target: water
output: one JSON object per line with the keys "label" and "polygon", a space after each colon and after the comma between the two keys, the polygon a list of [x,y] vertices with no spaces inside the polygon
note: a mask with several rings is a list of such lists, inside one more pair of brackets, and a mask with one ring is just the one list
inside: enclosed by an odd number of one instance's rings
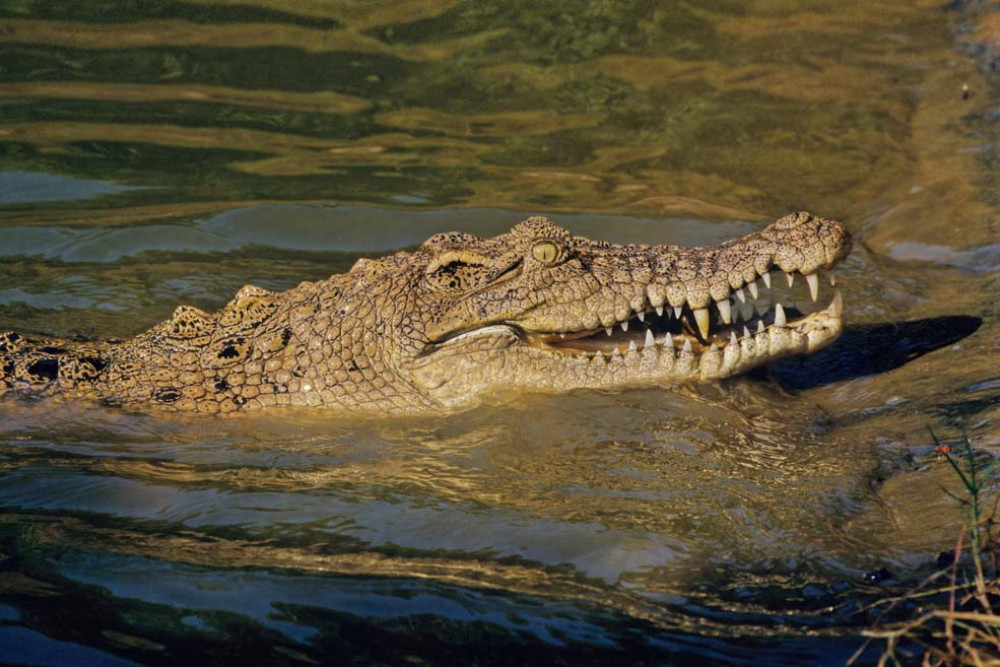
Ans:
{"label": "water", "polygon": [[[0,406],[0,661],[36,664],[176,664],[180,662],[512,664],[841,664],[861,644],[857,634],[871,619],[860,606],[924,576],[960,530],[952,474],[932,454],[927,424],[946,440],[965,434],[985,453],[1000,447],[996,138],[997,103],[981,34],[989,11],[925,3],[602,3],[540,4],[420,1],[369,6],[295,2],[28,2],[0,4],[0,329],[103,338],[128,336],[164,320],[181,302],[216,310],[247,282],[278,290],[345,270],[360,256],[380,256],[452,228],[492,236],[532,213],[545,213],[576,233],[623,242],[707,244],[747,233],[763,221],[800,208],[844,220],[860,242],[838,273],[850,326],[841,341],[822,353],[717,385],[558,396],[495,396],[480,408],[440,418],[359,420],[295,410],[220,421],[145,415],[81,405],[8,401]],[[890,570],[888,588],[863,584],[865,571]],[[807,299],[801,280],[782,303]]]}

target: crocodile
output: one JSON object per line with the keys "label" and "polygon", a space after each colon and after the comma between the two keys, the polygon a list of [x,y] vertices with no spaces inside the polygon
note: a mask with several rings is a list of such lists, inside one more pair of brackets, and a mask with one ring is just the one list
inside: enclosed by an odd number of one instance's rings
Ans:
{"label": "crocodile", "polygon": [[715,380],[738,374],[791,355],[811,353],[832,343],[843,330],[843,299],[837,290],[826,307],[807,315],[786,308],[770,297],[772,275],[803,276],[815,303],[823,273],[834,283],[832,268],[851,251],[851,236],[841,223],[802,212],[784,217],[749,235],[711,247],[621,245],[575,236],[542,216],[530,217],[502,235],[487,239],[456,232],[435,235],[414,251],[357,261],[348,272],[277,293],[248,284],[214,315],[182,304],[170,319],[130,339],[97,342],[0,332],[0,395],[88,400],[133,408],[218,414],[243,412],[277,406],[309,406],[385,414],[437,412],[474,405],[487,391],[562,392],[578,388],[603,389]]}

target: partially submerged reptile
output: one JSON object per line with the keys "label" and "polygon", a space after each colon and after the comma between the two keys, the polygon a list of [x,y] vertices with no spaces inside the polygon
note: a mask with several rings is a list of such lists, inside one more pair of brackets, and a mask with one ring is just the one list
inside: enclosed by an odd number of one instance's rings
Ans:
{"label": "partially submerged reptile", "polygon": [[311,406],[386,413],[430,412],[471,404],[483,391],[505,389],[540,391],[655,385],[728,377],[793,354],[809,353],[833,343],[843,329],[841,294],[823,310],[791,321],[780,304],[742,319],[740,303],[758,298],[761,283],[770,288],[771,271],[804,275],[815,302],[820,269],[830,269],[851,250],[851,237],[839,222],[797,212],[757,232],[717,246],[695,248],[615,244],[576,237],[542,217],[530,217],[505,234],[485,240],[461,232],[435,235],[414,252],[358,261],[349,272],[278,293],[247,285],[215,315],[181,305],[169,320],[127,341],[81,342],[0,332],[0,392],[94,400],[113,405],[209,413],[255,410],[271,406]]}

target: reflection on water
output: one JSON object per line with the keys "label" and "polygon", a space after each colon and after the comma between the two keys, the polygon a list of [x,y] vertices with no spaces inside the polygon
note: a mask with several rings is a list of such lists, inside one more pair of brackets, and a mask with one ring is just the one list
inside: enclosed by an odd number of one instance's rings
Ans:
{"label": "reflection on water", "polygon": [[[485,237],[508,232],[518,214],[498,209],[482,209],[415,212],[355,206],[325,207],[262,205],[237,209],[188,224],[148,224],[136,227],[97,228],[15,227],[0,228],[0,242],[9,255],[19,255],[72,262],[110,262],[148,252],[231,253],[260,246],[283,250],[384,254],[406,246],[418,245],[434,234],[460,229]],[[717,222],[709,226],[690,219],[625,218],[607,215],[552,215],[548,217],[576,234],[599,238],[613,227],[617,243],[671,243],[681,245],[716,244],[752,232],[755,226],[742,221]]]}
{"label": "reflection on water", "polygon": [[104,194],[113,194],[129,188],[99,181],[90,181],[43,173],[32,173],[11,171],[0,173],[0,205],[16,204],[85,199]]}
{"label": "reflection on water", "polygon": [[[442,420],[335,421],[308,412],[275,419],[234,420],[208,425],[68,406],[7,405],[0,460],[0,504],[12,510],[0,533],[27,543],[65,585],[93,596],[85,585],[108,589],[115,597],[176,608],[238,614],[308,645],[316,633],[314,612],[297,614],[301,628],[281,611],[291,605],[387,624],[389,618],[428,614],[462,625],[488,624],[490,633],[515,633],[519,642],[628,648],[617,626],[647,627],[649,648],[693,627],[694,619],[723,604],[690,582],[755,577],[773,568],[774,558],[806,568],[787,593],[821,576],[851,578],[851,572],[894,557],[892,544],[845,545],[836,527],[870,497],[864,482],[875,463],[869,446],[850,447],[835,458],[821,412],[781,395],[762,397],[752,382],[703,390],[516,399]],[[745,619],[733,617],[705,623],[710,637]],[[820,621],[789,611],[786,623],[807,628]],[[751,623],[740,631],[765,639],[770,631]],[[784,412],[790,420],[749,417]]]}
{"label": "reflection on water", "polygon": [[[278,290],[347,270],[358,257],[395,252],[448,229],[493,236],[529,213],[546,213],[577,234],[623,242],[707,245],[755,230],[760,219],[801,208],[845,220],[860,243],[839,271],[850,325],[842,341],[820,354],[719,385],[562,396],[499,396],[480,408],[442,418],[357,421],[298,411],[238,420],[192,421],[75,405],[10,401],[0,406],[0,661],[40,664],[150,664],[236,660],[322,664],[337,656],[365,663],[610,664],[628,658],[656,663],[841,664],[854,649],[864,601],[883,592],[859,584],[863,571],[886,567],[902,582],[918,580],[957,531],[948,470],[929,456],[925,423],[947,438],[966,432],[980,449],[999,447],[996,164],[990,158],[997,117],[988,77],[956,51],[955,31],[975,36],[973,9],[946,10],[933,3],[814,3],[807,8],[770,3],[525,3],[416,0],[394,3],[320,3],[309,0],[195,0],[188,2],[0,2],[0,328],[102,338],[131,335],[163,320],[180,302],[216,310],[246,282]],[[770,297],[806,310],[813,308],[801,282]]]}

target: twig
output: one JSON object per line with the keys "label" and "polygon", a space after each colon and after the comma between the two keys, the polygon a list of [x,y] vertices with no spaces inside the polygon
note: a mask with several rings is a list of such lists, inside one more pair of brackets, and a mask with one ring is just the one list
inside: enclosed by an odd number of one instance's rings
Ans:
{"label": "twig", "polygon": [[[955,590],[958,565],[961,557],[963,538],[968,527],[967,524],[963,524],[962,529],[959,533],[955,548],[954,557],[951,570],[951,590],[949,594],[949,610],[953,616],[955,612]],[[947,640],[947,652],[949,656],[954,656],[954,640],[952,620],[950,618],[945,620],[945,625]]]}

